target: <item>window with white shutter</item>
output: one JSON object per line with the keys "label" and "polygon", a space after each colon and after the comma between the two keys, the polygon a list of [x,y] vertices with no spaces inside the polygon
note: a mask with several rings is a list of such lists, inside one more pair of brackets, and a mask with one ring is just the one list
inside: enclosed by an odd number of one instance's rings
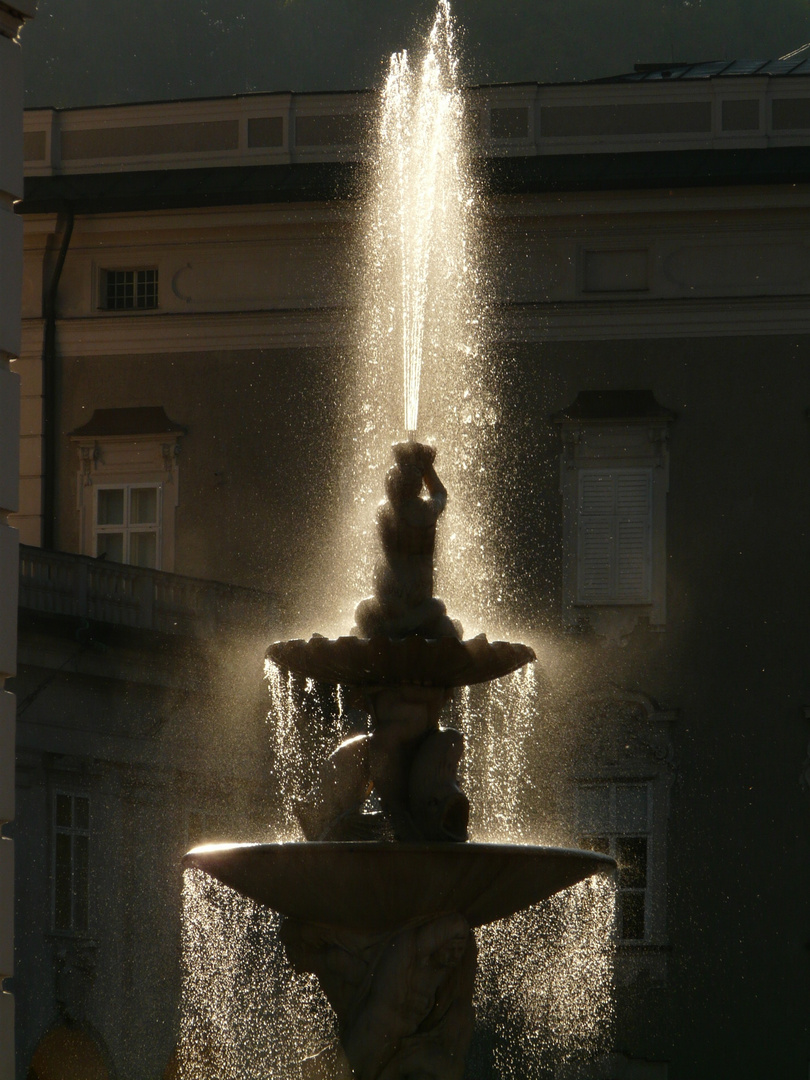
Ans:
{"label": "window with white shutter", "polygon": [[560,460],[563,520],[562,611],[564,623],[571,628],[591,627],[597,633],[622,644],[641,618],[652,629],[663,629],[666,621],[666,503],[669,478],[668,436],[674,414],[656,401],[650,390],[631,391],[582,391],[568,408],[552,417],[559,426],[563,449]]}
{"label": "window with white shutter", "polygon": [[585,604],[645,604],[651,602],[652,510],[652,469],[638,469],[584,469],[579,471],[577,509],[577,602]]}

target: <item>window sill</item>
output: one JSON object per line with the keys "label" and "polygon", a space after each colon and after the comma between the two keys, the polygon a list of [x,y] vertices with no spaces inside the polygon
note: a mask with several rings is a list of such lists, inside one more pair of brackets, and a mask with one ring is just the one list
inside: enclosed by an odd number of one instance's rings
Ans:
{"label": "window sill", "polygon": [[606,605],[587,605],[579,603],[573,606],[578,618],[577,625],[570,629],[574,632],[580,632],[588,627],[607,645],[626,646],[630,636],[639,624],[639,620],[644,620],[651,631],[662,632],[665,628],[664,624],[652,623],[653,605],[624,604]]}
{"label": "window sill", "polygon": [[153,313],[159,313],[161,309],[158,306],[146,308],[124,308],[116,309],[99,307],[95,309],[95,314],[106,316],[116,316],[139,315]]}

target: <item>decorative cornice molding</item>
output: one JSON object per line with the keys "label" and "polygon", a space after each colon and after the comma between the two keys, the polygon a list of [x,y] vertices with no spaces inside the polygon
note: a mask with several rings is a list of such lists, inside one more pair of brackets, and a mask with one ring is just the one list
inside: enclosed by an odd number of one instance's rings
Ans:
{"label": "decorative cornice molding", "polygon": [[588,772],[595,762],[600,762],[595,775],[603,777],[626,775],[630,776],[652,769],[666,787],[674,782],[677,772],[677,758],[672,736],[672,725],[680,719],[680,710],[661,706],[648,695],[613,685],[572,697],[566,710],[588,724],[591,735],[591,756],[580,768],[585,770],[578,779],[582,781],[595,778]]}
{"label": "decorative cornice molding", "polygon": [[626,301],[618,300],[516,305],[502,310],[495,339],[504,343],[514,344],[558,341],[615,340],[783,335],[810,333],[810,307],[806,296],[798,297],[751,297],[716,300],[694,300]]}
{"label": "decorative cornice molding", "polygon": [[[64,357],[103,356],[230,351],[309,347],[329,347],[340,336],[347,314],[341,309],[265,312],[232,312],[209,314],[134,315],[60,320],[58,324],[59,354]],[[43,320],[23,320],[23,356],[36,356],[41,350]]]}
{"label": "decorative cornice molding", "polygon": [[[582,341],[787,335],[810,333],[810,306],[806,297],[711,300],[581,302],[551,305],[531,304],[505,307],[497,318],[493,340],[501,344],[530,344],[557,341]],[[333,346],[344,337],[352,309],[334,308],[193,314],[140,314],[65,319],[58,322],[59,353],[64,357],[230,351]],[[43,326],[42,319],[24,319],[22,326],[22,356],[33,357],[41,354]]]}

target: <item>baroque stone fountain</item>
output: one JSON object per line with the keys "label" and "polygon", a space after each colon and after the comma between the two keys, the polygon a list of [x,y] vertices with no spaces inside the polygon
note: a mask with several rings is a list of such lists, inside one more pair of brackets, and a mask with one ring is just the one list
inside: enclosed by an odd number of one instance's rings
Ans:
{"label": "baroque stone fountain", "polygon": [[[388,315],[369,320],[380,332],[368,350],[378,371],[404,359],[405,441],[396,444],[376,522],[380,549],[373,575],[373,595],[358,604],[349,635],[277,642],[268,649],[268,660],[281,671],[340,687],[343,699],[367,714],[367,732],[344,741],[319,767],[315,784],[292,808],[306,840],[300,842],[218,845],[190,851],[183,861],[283,916],[281,934],[288,957],[296,971],[314,973],[335,1013],[347,1070],[360,1080],[461,1080],[474,1024],[473,989],[476,972],[476,928],[525,909],[586,878],[612,869],[614,861],[598,853],[520,844],[470,842],[468,838],[469,803],[458,780],[465,738],[441,719],[455,689],[500,679],[536,660],[527,645],[478,637],[468,639],[434,592],[434,544],[448,495],[436,471],[436,450],[416,439],[422,357],[430,350],[434,368],[450,372],[457,358],[474,355],[459,336],[479,321],[458,306],[465,289],[457,267],[471,267],[472,245],[462,217],[473,203],[463,174],[462,119],[457,91],[449,4],[441,0],[418,86],[403,54],[394,55],[384,101],[378,189],[389,208],[376,214],[372,231],[386,251],[371,258],[376,273],[366,292],[380,291],[378,312],[402,308],[397,318],[401,356],[384,356],[398,335],[389,331]],[[371,394],[374,410],[381,412],[380,395]]]}
{"label": "baroque stone fountain", "polygon": [[[376,514],[381,551],[374,573],[374,595],[358,604],[351,636],[277,642],[268,649],[268,659],[283,669],[314,680],[344,686],[370,717],[370,733],[345,740],[322,765],[316,785],[294,808],[307,841],[300,843],[220,845],[190,851],[184,861],[284,916],[282,935],[289,959],[296,969],[315,973],[338,1019],[341,1045],[357,1080],[461,1080],[474,1022],[472,999],[476,965],[474,928],[520,911],[591,875],[614,867],[612,859],[598,853],[534,846],[467,842],[468,804],[457,777],[464,744],[460,732],[441,726],[441,714],[454,688],[501,678],[536,659],[529,646],[477,637],[464,641],[461,627],[432,592],[435,529],[448,497],[434,467],[434,448],[410,440],[393,446],[394,464],[386,476],[386,498]],[[380,808],[370,809],[370,795],[375,794]]]}

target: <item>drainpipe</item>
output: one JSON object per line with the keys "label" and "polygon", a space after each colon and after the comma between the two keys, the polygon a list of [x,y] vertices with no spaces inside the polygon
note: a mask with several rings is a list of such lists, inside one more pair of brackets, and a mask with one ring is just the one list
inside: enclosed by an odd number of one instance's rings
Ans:
{"label": "drainpipe", "polygon": [[58,446],[56,321],[58,288],[74,225],[74,210],[69,206],[57,216],[56,234],[63,229],[59,252],[48,281],[43,290],[43,306],[44,326],[42,356],[42,421],[43,425],[42,446],[42,547],[47,550],[54,549],[57,510],[56,503],[56,479]]}

